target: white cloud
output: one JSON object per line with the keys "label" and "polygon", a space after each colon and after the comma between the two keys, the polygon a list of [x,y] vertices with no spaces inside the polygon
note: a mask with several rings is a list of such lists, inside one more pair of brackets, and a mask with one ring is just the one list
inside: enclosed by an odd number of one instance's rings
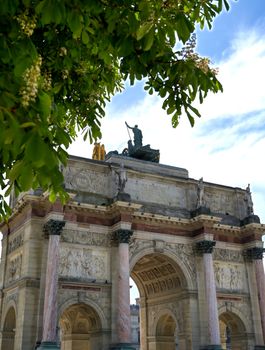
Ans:
{"label": "white cloud", "polygon": [[[131,125],[138,124],[142,131],[144,144],[150,144],[152,148],[159,148],[161,155],[161,163],[187,168],[191,177],[199,179],[202,175],[206,181],[245,188],[250,182],[255,206],[255,212],[265,223],[265,188],[262,169],[262,154],[265,147],[265,91],[264,87],[265,75],[265,36],[261,36],[254,31],[250,32],[242,32],[232,41],[229,55],[217,64],[220,72],[219,78],[224,88],[224,93],[216,95],[210,95],[200,107],[202,118],[196,120],[195,127],[191,128],[185,116],[181,117],[181,124],[174,130],[171,126],[170,117],[161,109],[161,99],[148,95],[132,107],[124,108],[123,113],[112,104],[108,107],[107,116],[102,122],[103,142],[106,146],[107,151],[117,149],[121,151],[125,147],[128,136],[124,121],[126,121]],[[86,148],[84,155],[84,147],[77,144],[71,147],[70,152],[83,156],[90,157],[92,153],[92,146]]]}

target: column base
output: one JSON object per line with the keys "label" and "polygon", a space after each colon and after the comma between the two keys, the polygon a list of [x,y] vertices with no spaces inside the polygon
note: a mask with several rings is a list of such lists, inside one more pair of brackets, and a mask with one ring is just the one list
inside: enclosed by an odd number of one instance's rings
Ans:
{"label": "column base", "polygon": [[256,345],[254,348],[254,350],[265,350],[265,345]]}
{"label": "column base", "polygon": [[221,345],[206,345],[204,346],[203,346],[199,349],[202,350],[222,350],[222,349]]}
{"label": "column base", "polygon": [[58,344],[55,342],[43,341],[45,342],[43,342],[39,345],[41,346],[36,349],[39,350],[47,350],[45,349],[52,350],[58,350],[60,349],[60,345],[59,347]]}
{"label": "column base", "polygon": [[114,344],[110,346],[110,350],[133,350],[137,349],[130,344],[130,343],[117,343],[119,344]]}

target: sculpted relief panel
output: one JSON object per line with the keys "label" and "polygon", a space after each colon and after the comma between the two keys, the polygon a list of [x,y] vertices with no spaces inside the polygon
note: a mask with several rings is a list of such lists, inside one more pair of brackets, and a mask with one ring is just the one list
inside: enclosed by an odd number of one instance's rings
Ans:
{"label": "sculpted relief panel", "polygon": [[84,279],[107,279],[109,278],[107,270],[107,256],[101,255],[94,255],[91,249],[81,248],[70,248],[62,246],[60,249],[60,254],[59,275],[63,277],[70,277]]}
{"label": "sculpted relief panel", "polygon": [[8,244],[8,254],[9,254],[23,245],[23,236],[24,235],[20,234],[18,235],[12,239],[10,241]]}
{"label": "sculpted relief panel", "polygon": [[20,278],[21,274],[22,256],[22,254],[18,254],[20,255],[17,255],[8,261],[8,282],[12,282]]}
{"label": "sculpted relief panel", "polygon": [[226,263],[214,262],[214,266],[216,283],[217,289],[223,289],[229,291],[247,291],[246,274],[244,266],[240,264]]}
{"label": "sculpted relief panel", "polygon": [[65,185],[67,189],[71,189],[85,192],[107,194],[109,191],[109,175],[101,172],[95,172],[90,169],[82,168],[66,167],[64,170]]}

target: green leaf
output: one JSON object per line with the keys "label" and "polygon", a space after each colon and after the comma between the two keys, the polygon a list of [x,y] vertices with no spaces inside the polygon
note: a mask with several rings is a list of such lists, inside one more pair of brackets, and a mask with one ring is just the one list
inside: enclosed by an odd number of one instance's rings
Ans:
{"label": "green leaf", "polygon": [[86,46],[89,42],[89,37],[86,31],[86,30],[83,29],[82,34],[82,41]]}
{"label": "green leaf", "polygon": [[144,39],[145,39],[144,41],[143,50],[145,51],[149,51],[151,48],[153,44],[154,40],[154,28],[152,28],[147,34]]}
{"label": "green leaf", "polygon": [[8,174],[9,179],[12,181],[14,181],[20,174],[24,166],[24,161],[20,160],[21,161],[17,161],[11,169]]}
{"label": "green leaf", "polygon": [[33,180],[34,175],[30,164],[29,164],[26,166],[24,165],[20,176],[18,180],[20,185],[21,185],[21,188],[25,191],[29,190],[32,186]]}
{"label": "green leaf", "polygon": [[47,146],[41,138],[39,134],[37,132],[33,133],[26,143],[25,150],[25,158],[29,161],[33,163],[34,163],[35,167],[41,167],[46,164],[45,163],[46,159],[46,155],[49,154],[49,150]]}
{"label": "green leaf", "polygon": [[32,122],[26,122],[22,124],[21,123],[20,128],[24,128],[35,127],[36,125],[36,123]]}
{"label": "green leaf", "polygon": [[44,117],[48,117],[50,115],[51,111],[51,96],[46,93],[42,92],[38,95],[39,101],[40,112],[42,113]]}
{"label": "green leaf", "polygon": [[68,16],[67,21],[71,30],[73,33],[73,37],[76,38],[80,37],[83,27],[83,16],[78,12],[80,11],[74,10],[76,11],[71,11]]}
{"label": "green leaf", "polygon": [[153,23],[152,22],[148,22],[146,23],[145,23],[141,26],[140,27],[137,31],[136,34],[136,38],[138,41],[142,39],[151,29],[153,27]]}
{"label": "green leaf", "polygon": [[230,6],[227,0],[223,0],[224,2],[225,7],[227,11],[230,9]]}

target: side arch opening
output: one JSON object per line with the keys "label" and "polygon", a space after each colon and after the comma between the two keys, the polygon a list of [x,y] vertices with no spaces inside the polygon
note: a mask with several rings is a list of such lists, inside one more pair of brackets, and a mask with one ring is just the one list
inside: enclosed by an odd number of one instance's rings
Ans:
{"label": "side arch opening", "polygon": [[82,303],[69,306],[62,314],[59,321],[60,333],[61,350],[102,350],[102,327],[100,319],[98,314],[92,307]]}
{"label": "side arch opening", "polygon": [[219,317],[219,323],[222,349],[227,350],[248,350],[248,345],[245,325],[239,317],[235,313],[228,311],[222,313]]}
{"label": "side arch opening", "polygon": [[16,315],[14,307],[10,307],[5,317],[3,328],[2,337],[2,347],[0,348],[5,349],[14,350],[16,327]]}

